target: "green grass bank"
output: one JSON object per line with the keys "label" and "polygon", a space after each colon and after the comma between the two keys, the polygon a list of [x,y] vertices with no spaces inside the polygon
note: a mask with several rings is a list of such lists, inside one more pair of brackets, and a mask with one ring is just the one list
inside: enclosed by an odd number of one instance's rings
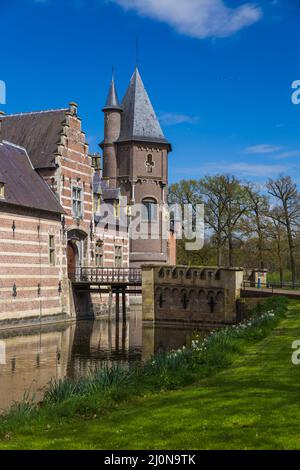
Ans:
{"label": "green grass bank", "polygon": [[28,403],[16,406],[5,416],[0,419],[0,449],[226,449],[300,449],[300,398],[299,389],[300,367],[292,364],[292,342],[300,338],[300,302],[287,302],[283,299],[277,298],[266,301],[260,311],[254,313],[252,318],[239,327],[231,327],[211,335],[204,341],[196,338],[190,347],[173,354],[158,357],[143,366],[127,371],[104,369],[94,376],[82,381],[52,384],[41,408]]}

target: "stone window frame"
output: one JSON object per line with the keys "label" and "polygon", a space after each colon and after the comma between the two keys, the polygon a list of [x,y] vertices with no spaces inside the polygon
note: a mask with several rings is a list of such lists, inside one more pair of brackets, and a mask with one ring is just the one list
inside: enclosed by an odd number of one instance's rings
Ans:
{"label": "stone window frame", "polygon": [[[96,242],[95,247],[95,263],[96,267],[104,267],[104,241],[100,239],[99,238]],[[102,260],[101,261],[99,264],[98,260]]]}
{"label": "stone window frame", "polygon": [[[154,161],[152,153],[148,153],[146,159],[145,164],[147,171],[147,173],[152,174],[155,167],[155,161]],[[151,159],[151,163],[150,161]]]}
{"label": "stone window frame", "polygon": [[55,246],[56,244],[55,235],[51,234],[49,234],[48,244],[49,254],[49,262],[50,266],[54,266],[56,265],[55,260]]}
{"label": "stone window frame", "polygon": [[[123,255],[124,257],[123,249],[123,245],[121,244],[116,244],[114,248],[115,248],[114,260],[115,268],[122,268],[123,266]],[[119,251],[119,253],[117,256],[117,251]]]}
{"label": "stone window frame", "polygon": [[[76,219],[83,219],[84,215],[84,190],[82,185],[76,184],[72,184],[71,190],[72,212],[72,216]],[[74,198],[74,191],[80,192],[80,198]],[[78,206],[80,207],[80,211],[79,213],[77,212]]]}

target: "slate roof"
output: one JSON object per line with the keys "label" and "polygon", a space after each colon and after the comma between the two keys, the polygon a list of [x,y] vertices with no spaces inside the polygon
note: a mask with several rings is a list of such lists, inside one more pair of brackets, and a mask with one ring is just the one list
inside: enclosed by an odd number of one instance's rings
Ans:
{"label": "slate roof", "polygon": [[102,175],[96,174],[95,174],[93,182],[93,190],[94,194],[101,194],[104,201],[106,201],[119,200],[121,196],[121,192],[120,188],[109,188],[107,181],[102,179]]}
{"label": "slate roof", "polygon": [[4,141],[0,143],[0,163],[1,173],[5,180],[5,199],[0,203],[6,203],[49,212],[60,213],[64,213],[64,211],[54,194],[47,184],[38,173],[34,170],[33,166],[25,149],[16,146],[16,145]]}
{"label": "slate roof", "polygon": [[112,77],[111,83],[105,106],[102,111],[106,111],[112,109],[117,109],[121,110],[122,109],[119,102],[115,84],[114,77]]}
{"label": "slate roof", "polygon": [[3,116],[2,125],[2,138],[7,141],[12,142],[26,149],[29,155],[35,169],[50,168],[55,168],[55,159],[54,154],[57,149],[57,145],[60,139],[60,134],[63,129],[63,123],[66,118],[66,114],[70,109],[55,110],[29,113],[14,115]]}
{"label": "slate roof", "polygon": [[138,69],[136,68],[125,96],[122,103],[123,114],[122,119],[121,132],[118,141],[136,140],[140,141],[168,143],[164,135],[146,90],[143,83]]}

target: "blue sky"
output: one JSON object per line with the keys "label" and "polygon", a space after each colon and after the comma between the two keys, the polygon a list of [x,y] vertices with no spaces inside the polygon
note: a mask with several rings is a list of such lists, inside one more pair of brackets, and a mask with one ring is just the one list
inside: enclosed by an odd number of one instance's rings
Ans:
{"label": "blue sky", "polygon": [[173,144],[174,150],[170,157],[170,182],[185,178],[200,177],[206,174],[233,173],[242,178],[261,182],[280,173],[291,174],[300,184],[300,106],[293,105],[291,99],[293,81],[300,80],[299,52],[300,34],[300,2],[296,0],[52,0],[1,0],[0,8],[2,45],[1,49],[0,80],[5,81],[7,88],[7,104],[0,107],[7,113],[12,113],[65,107],[70,101],[77,101],[92,151],[97,151],[97,143],[102,140],[103,120],[101,109],[105,101],[113,65],[115,69],[119,97],[123,97],[135,66],[135,37],[139,36],[139,69],[166,135]]}

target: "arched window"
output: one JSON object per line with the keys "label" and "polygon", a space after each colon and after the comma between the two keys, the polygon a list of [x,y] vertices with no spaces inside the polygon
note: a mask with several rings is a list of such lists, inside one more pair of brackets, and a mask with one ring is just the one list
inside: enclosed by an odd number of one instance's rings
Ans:
{"label": "arched window", "polygon": [[157,211],[158,213],[157,203],[155,199],[153,198],[147,198],[142,201],[142,217],[144,221],[152,222],[157,221]]}

